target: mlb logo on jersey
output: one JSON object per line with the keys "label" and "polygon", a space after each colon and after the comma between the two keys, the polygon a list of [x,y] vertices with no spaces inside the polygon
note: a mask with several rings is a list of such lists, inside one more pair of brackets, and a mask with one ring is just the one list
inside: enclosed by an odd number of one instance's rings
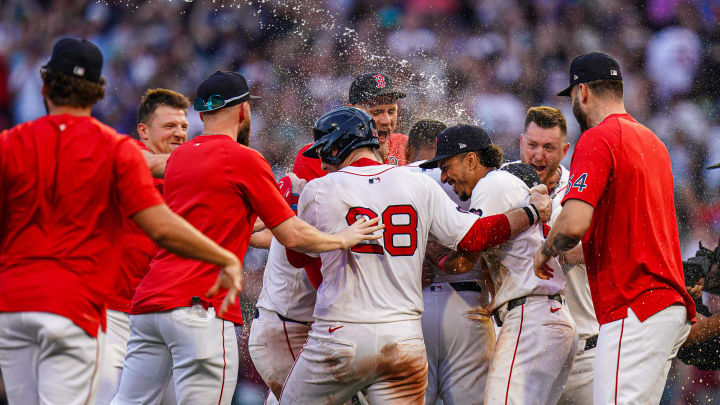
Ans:
{"label": "mlb logo on jersey", "polygon": [[375,184],[380,183],[381,179],[380,177],[376,177],[368,180],[369,184]]}

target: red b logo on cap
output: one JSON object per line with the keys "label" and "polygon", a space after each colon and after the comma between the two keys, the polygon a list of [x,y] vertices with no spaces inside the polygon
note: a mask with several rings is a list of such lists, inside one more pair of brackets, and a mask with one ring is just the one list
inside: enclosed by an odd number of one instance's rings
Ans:
{"label": "red b logo on cap", "polygon": [[384,77],[380,74],[375,75],[375,76],[377,83],[377,88],[384,88],[386,85]]}

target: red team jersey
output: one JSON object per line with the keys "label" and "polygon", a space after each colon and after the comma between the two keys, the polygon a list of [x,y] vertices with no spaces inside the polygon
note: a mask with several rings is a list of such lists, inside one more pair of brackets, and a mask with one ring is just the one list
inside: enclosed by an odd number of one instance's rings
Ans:
{"label": "red team jersey", "polygon": [[686,305],[689,319],[695,319],[695,306],[685,287],[673,197],[673,179],[668,151],[662,142],[647,128],[640,124],[627,114],[613,114],[598,125],[584,132],[578,142],[573,156],[568,191],[563,200],[578,199],[594,206],[592,222],[582,241],[594,306],[599,324],[603,324],[625,318],[629,306],[641,321],[674,304]]}
{"label": "red team jersey", "polygon": [[405,152],[406,144],[407,146],[408,136],[400,133],[394,133],[389,135],[388,140],[388,154],[384,163],[402,166],[406,165]]}
{"label": "red team jersey", "polygon": [[[213,240],[241,258],[245,255],[254,223],[258,214],[268,228],[273,228],[293,216],[294,214],[281,195],[268,163],[259,152],[241,145],[227,135],[201,135],[187,142],[176,149],[168,160],[165,175],[165,198],[171,209]],[[136,290],[131,307],[131,314],[139,314],[164,311],[191,305],[192,296],[200,297],[205,305],[212,305],[217,311],[226,293],[222,293],[210,300],[205,298],[206,291],[213,285],[220,270],[218,266],[199,261],[183,258],[161,249],[151,263],[149,271]],[[237,300],[221,318],[237,323],[242,323],[240,307]]]}
{"label": "red team jersey", "polygon": [[164,203],[153,185],[150,172],[138,148],[132,139],[118,134],[111,128],[90,117],[55,115],[40,118],[0,133],[0,185],[3,191],[0,197],[0,311],[7,312],[39,311],[53,313],[69,318],[91,336],[97,336],[99,326],[105,331],[105,303],[118,273],[116,244],[123,216],[131,216],[144,209]]}
{"label": "red team jersey", "polygon": [[313,143],[309,143],[301,148],[297,154],[293,165],[292,172],[302,179],[309,181],[327,174],[327,172],[321,169],[319,158],[310,158],[302,155]]}
{"label": "red team jersey", "polygon": [[[128,217],[123,223],[119,242],[122,246],[122,253],[120,257],[120,270],[112,292],[107,302],[107,309],[129,313],[132,299],[135,290],[149,269],[149,264],[159,247]],[[156,189],[162,196],[164,184],[163,179],[153,178]],[[133,139],[140,149],[148,151],[147,147],[140,141]]]}

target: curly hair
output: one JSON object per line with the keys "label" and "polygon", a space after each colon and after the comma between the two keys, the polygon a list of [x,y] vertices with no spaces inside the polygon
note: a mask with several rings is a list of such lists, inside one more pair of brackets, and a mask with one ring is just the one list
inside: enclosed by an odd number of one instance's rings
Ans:
{"label": "curly hair", "polygon": [[464,153],[458,156],[462,159],[469,153],[474,153],[478,158],[483,166],[490,168],[498,169],[502,165],[504,154],[502,148],[494,144],[490,145],[478,150],[470,151]]}
{"label": "curly hair", "polygon": [[82,108],[91,107],[103,98],[105,93],[104,86],[105,82],[105,78],[101,77],[99,82],[95,82],[62,73],[48,69],[42,69],[41,74],[47,96],[55,106],[63,106],[80,107]]}

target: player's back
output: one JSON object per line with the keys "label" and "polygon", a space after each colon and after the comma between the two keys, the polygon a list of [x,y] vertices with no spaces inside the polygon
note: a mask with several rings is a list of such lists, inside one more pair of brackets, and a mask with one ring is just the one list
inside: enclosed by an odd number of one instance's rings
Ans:
{"label": "player's back", "polygon": [[477,218],[471,214],[459,212],[437,184],[427,176],[389,165],[371,165],[361,167],[351,166],[308,183],[300,198],[299,211],[301,217],[325,232],[337,232],[362,216],[369,218],[379,217],[385,226],[381,239],[356,246],[348,251],[338,250],[321,254],[323,282],[319,290],[314,317],[323,320],[369,323],[419,319],[422,313],[421,268],[429,233],[442,243],[454,248]]}
{"label": "player's back", "polygon": [[46,116],[0,133],[0,181],[3,190],[0,196],[0,281],[0,311],[33,310],[59,313],[72,318],[89,333],[97,333],[97,323],[104,320],[104,303],[117,270],[117,249],[113,249],[123,216],[130,216],[147,207],[162,203],[160,197],[152,187],[152,178],[133,139],[119,135],[111,128],[88,116],[75,116],[64,114]]}

